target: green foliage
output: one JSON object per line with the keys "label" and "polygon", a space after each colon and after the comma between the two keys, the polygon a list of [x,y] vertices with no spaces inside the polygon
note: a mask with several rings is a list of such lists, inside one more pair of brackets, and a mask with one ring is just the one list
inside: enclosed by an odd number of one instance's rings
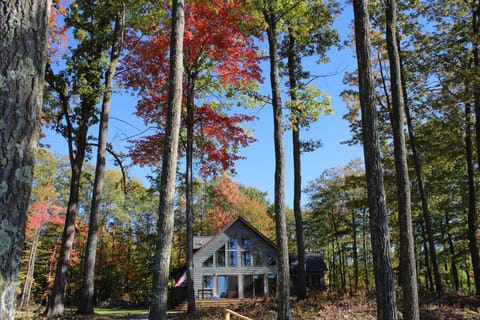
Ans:
{"label": "green foliage", "polygon": [[[373,263],[370,251],[370,239],[367,212],[366,185],[362,163],[358,160],[350,162],[346,167],[332,168],[324,171],[320,177],[310,183],[307,189],[310,198],[305,219],[305,242],[307,251],[319,251],[323,254],[330,271],[327,275],[328,286],[333,290],[356,293],[360,290],[367,292],[371,290],[373,285]],[[359,286],[354,285],[356,278]],[[355,242],[357,247],[352,246]],[[354,268],[356,263],[358,269]]]}
{"label": "green foliage", "polygon": [[287,116],[290,125],[290,129],[297,130],[302,127],[307,129],[314,122],[318,120],[322,116],[333,114],[333,110],[331,106],[331,101],[328,94],[323,94],[320,89],[312,85],[305,85],[307,86],[298,87],[294,89],[297,100],[293,101],[290,100],[286,102],[286,106],[292,111]]}

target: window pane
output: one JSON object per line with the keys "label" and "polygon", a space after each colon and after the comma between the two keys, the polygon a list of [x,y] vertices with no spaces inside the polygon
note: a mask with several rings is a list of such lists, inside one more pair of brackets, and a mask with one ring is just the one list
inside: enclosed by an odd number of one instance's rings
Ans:
{"label": "window pane", "polygon": [[236,251],[230,251],[229,254],[229,266],[233,267],[237,267],[238,265],[238,252]]}
{"label": "window pane", "polygon": [[228,277],[226,276],[219,276],[217,277],[218,285],[218,294],[220,298],[227,298],[228,284],[228,280],[227,282]]}
{"label": "window pane", "polygon": [[243,251],[242,254],[242,266],[251,266],[251,264],[252,264],[250,251]]}
{"label": "window pane", "polygon": [[236,238],[230,238],[229,241],[229,248],[232,249],[237,249],[238,247],[238,239]]}
{"label": "window pane", "polygon": [[225,245],[224,245],[219,249],[217,251],[217,267],[224,267],[225,265]]}
{"label": "window pane", "polygon": [[250,241],[246,236],[242,236],[241,245],[242,248],[246,250],[250,249],[251,245],[250,246]]}
{"label": "window pane", "polygon": [[205,276],[203,276],[203,288],[206,288],[213,289],[213,276],[209,275]]}
{"label": "window pane", "polygon": [[202,263],[203,267],[213,267],[213,255],[211,256]]}

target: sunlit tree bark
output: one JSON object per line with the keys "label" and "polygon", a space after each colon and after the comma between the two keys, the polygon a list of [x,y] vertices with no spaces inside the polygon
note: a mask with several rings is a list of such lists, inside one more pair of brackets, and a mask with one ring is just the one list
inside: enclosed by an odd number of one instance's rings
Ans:
{"label": "sunlit tree bark", "polygon": [[182,101],[183,63],[183,38],[185,23],[184,0],[172,0],[172,30],[170,38],[170,70],[169,89],[167,123],[163,156],[160,197],[159,219],[158,222],[158,236],[153,275],[152,296],[149,317],[150,320],[167,320],[168,283],[174,221],[174,197],[178,151],[178,147]]}

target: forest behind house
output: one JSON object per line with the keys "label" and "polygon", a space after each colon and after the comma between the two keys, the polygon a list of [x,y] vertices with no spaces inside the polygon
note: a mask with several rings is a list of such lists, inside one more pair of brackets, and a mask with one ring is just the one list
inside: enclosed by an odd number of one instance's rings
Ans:
{"label": "forest behind house", "polygon": [[[191,274],[194,236],[214,236],[239,215],[275,243],[279,253],[278,294],[263,304],[239,310],[257,319],[336,319],[339,314],[354,318],[401,319],[474,319],[480,317],[480,230],[478,222],[480,145],[480,0],[352,1],[323,0],[227,1],[165,1],[55,0],[50,12],[41,120],[43,129],[64,139],[69,148],[61,155],[39,137],[24,234],[12,248],[22,253],[19,264],[2,256],[1,290],[8,294],[11,268],[18,271],[14,296],[4,294],[0,319],[13,317],[12,307],[31,316],[61,317],[72,311],[82,315],[93,314],[95,308],[150,308],[150,319],[164,319],[175,285],[170,273],[183,267]],[[308,152],[324,158],[320,139],[304,140],[303,135],[319,118],[328,116],[338,107],[332,104],[326,88],[316,86],[324,64],[340,49],[350,48],[359,69],[344,74],[341,97],[348,110],[342,117],[349,122],[351,137],[345,144],[363,146],[365,157],[318,172],[315,180],[302,181],[301,156]],[[243,159],[242,150],[256,142],[255,134],[244,129],[245,123],[257,121],[254,112],[260,108],[273,108],[275,155],[274,195],[235,181],[235,163]],[[136,96],[135,114],[145,125],[144,133],[129,139],[126,152],[107,140],[112,95],[127,93]],[[303,278],[297,281],[297,297],[290,297],[289,286],[288,252],[321,254],[327,266],[324,291],[309,291]],[[293,203],[285,203],[285,157],[291,158],[294,166]],[[168,152],[176,149],[173,173],[175,192],[170,208],[166,184]],[[342,39],[335,23],[339,15],[353,11],[350,37]],[[171,124],[175,100],[180,107],[178,140],[171,140]],[[183,68],[175,97],[172,61],[180,57]],[[209,317],[205,310],[196,310],[192,291],[185,312],[191,317]],[[149,168],[149,177],[140,179],[128,172],[133,165]],[[179,41],[171,28],[185,28]],[[283,143],[290,138],[293,150],[286,150]]]}

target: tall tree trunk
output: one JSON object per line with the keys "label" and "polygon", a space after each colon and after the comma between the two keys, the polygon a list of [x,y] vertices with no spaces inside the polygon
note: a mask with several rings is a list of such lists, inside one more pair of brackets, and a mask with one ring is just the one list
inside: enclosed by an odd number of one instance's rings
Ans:
{"label": "tall tree trunk", "polygon": [[419,192],[422,205],[422,216],[424,221],[431,263],[432,265],[435,282],[435,290],[439,293],[443,292],[443,287],[441,279],[436,251],[430,211],[428,203],[428,198],[424,187],[422,164],[418,154],[413,126],[405,94],[404,98],[405,104],[404,103],[410,144],[412,150],[412,154]]}
{"label": "tall tree trunk", "polygon": [[400,237],[400,264],[401,284],[403,292],[403,311],[405,319],[419,319],[419,310],[417,276],[413,230],[411,218],[411,205],[410,182],[408,173],[407,156],[404,128],[405,119],[403,102],[400,61],[396,38],[397,6],[396,0],[385,0],[386,26],[386,36],[390,70],[390,75],[392,102],[392,124],[397,191],[399,229]]}
{"label": "tall tree trunk", "polygon": [[452,278],[455,288],[456,291],[460,290],[460,283],[456,261],[456,253],[453,240],[450,231],[449,233],[450,227],[450,223],[449,210],[445,210],[445,230],[444,234],[448,235],[447,236],[447,243],[448,243],[451,260],[451,268]]}
{"label": "tall tree trunk", "polygon": [[295,120],[295,124],[292,130],[293,158],[294,168],[294,191],[293,208],[295,220],[295,229],[298,261],[296,285],[296,293],[298,301],[306,298],[306,285],[305,262],[305,248],[304,237],[303,220],[301,206],[301,186],[302,182],[301,173],[301,156],[300,133],[300,123],[299,114],[300,112],[296,106],[297,100],[296,92],[298,88],[296,75],[295,38],[291,32],[289,33],[288,56],[288,65],[290,93],[290,98],[293,106],[291,112],[296,115]]}
{"label": "tall tree trunk", "polygon": [[106,164],[106,155],[108,132],[108,127],[109,115],[111,107],[111,100],[113,88],[113,83],[116,67],[118,63],[122,46],[123,28],[125,9],[124,3],[115,20],[115,26],[111,51],[109,67],[106,74],[105,85],[105,92],[103,98],[98,137],[97,159],[91,206],[88,235],[84,258],[83,279],[82,286],[80,291],[79,304],[77,314],[94,314],[94,289],[95,267],[98,237],[99,222]]}
{"label": "tall tree trunk", "polygon": [[153,269],[152,295],[149,316],[149,320],[167,320],[168,284],[174,221],[174,198],[178,152],[178,147],[182,101],[183,63],[183,38],[185,22],[184,9],[184,0],[172,0],[172,30],[170,38],[170,71],[167,122],[163,155],[160,197],[158,228],[158,238]]}
{"label": "tall tree trunk", "polygon": [[[474,206],[473,202],[476,201],[476,194],[475,194],[471,204],[471,208],[469,208],[469,216],[468,220],[469,228],[469,245],[472,257],[472,263],[474,270],[474,278],[476,290],[476,294],[480,296],[480,263],[479,252],[476,238],[477,226],[477,217],[475,212],[474,214]],[[480,57],[479,55],[480,35],[479,31],[480,27],[480,1],[476,0],[472,0],[472,35],[473,41],[472,45],[473,53],[473,68],[477,70],[480,68]],[[472,85],[473,95],[474,110],[476,117],[475,125],[476,131],[477,161],[477,166],[480,165],[480,88],[477,81],[473,81],[477,85]],[[474,179],[474,172],[472,172],[472,179]],[[474,71],[473,74],[477,74]]]}
{"label": "tall tree trunk", "polygon": [[344,294],[346,293],[346,277],[345,256],[344,249],[337,237],[337,244],[339,252],[339,259],[341,287],[341,291],[343,295]]}
{"label": "tall tree trunk", "polygon": [[75,220],[78,210],[79,201],[80,183],[83,162],[85,155],[87,126],[83,125],[80,129],[80,134],[83,138],[77,142],[77,152],[75,156],[72,143],[69,143],[69,148],[71,163],[71,168],[70,191],[69,198],[62,237],[62,242],[58,259],[53,289],[48,301],[47,309],[45,313],[47,317],[52,318],[59,317],[64,314],[64,300],[67,281],[67,276],[75,233]]}
{"label": "tall tree trunk", "polygon": [[267,23],[267,32],[269,48],[270,64],[270,79],[271,83],[274,129],[275,161],[275,194],[274,199],[276,230],[276,238],[278,254],[278,276],[277,283],[278,291],[277,320],[290,320],[291,318],[289,295],[289,273],[288,246],[286,222],[285,193],[285,156],[283,136],[283,123],[279,73],[279,65],[277,47],[277,18],[275,12],[270,3],[265,3],[264,16]]}
{"label": "tall tree trunk", "polygon": [[426,238],[426,233],[425,228],[423,223],[421,224],[422,232],[423,243],[424,257],[425,267],[426,271],[425,280],[427,290],[432,291],[433,293],[434,289],[433,279],[432,275],[430,262],[429,255],[430,255],[429,251],[428,242]]}
{"label": "tall tree trunk", "polygon": [[431,216],[428,201],[428,199],[423,179],[423,174],[422,163],[418,153],[413,123],[411,118],[409,105],[407,96],[407,92],[404,77],[404,70],[400,52],[399,39],[397,39],[397,47],[399,51],[400,67],[403,97],[405,113],[409,137],[409,142],[411,147],[412,155],[419,193],[422,206],[422,214],[425,226],[428,243],[430,258],[433,270],[435,281],[435,288],[436,292],[441,293],[443,292],[443,287],[441,279],[435,245],[434,235],[432,227]]}
{"label": "tall tree trunk", "polygon": [[[472,12],[472,37],[473,41],[472,45],[473,63],[473,68],[478,69],[480,68],[480,55],[479,51],[480,41],[480,1],[476,0],[471,0]],[[480,89],[477,84],[477,86],[473,86],[473,92],[475,116],[476,142],[477,151],[480,150]],[[477,152],[477,162],[480,166],[480,152]]]}
{"label": "tall tree trunk", "polygon": [[335,262],[335,242],[334,242],[330,244],[332,248],[331,251],[330,271],[331,276],[329,276],[331,280],[330,281],[330,290],[334,290],[337,291],[337,280],[336,282],[337,276],[336,276],[338,267],[337,269]]}
{"label": "tall tree trunk", "polygon": [[47,27],[51,1],[21,0],[17,1],[0,1],[0,10],[0,77],[2,84],[0,88],[0,113],[2,117],[0,121],[0,182],[0,252],[0,319],[14,319],[19,267],[23,248],[26,219],[30,196],[35,152],[39,136],[40,114],[45,66],[45,56],[47,41]]}
{"label": "tall tree trunk", "polygon": [[358,291],[359,274],[358,257],[357,235],[357,234],[355,218],[355,211],[353,208],[351,211],[352,217],[351,215],[352,229],[353,233],[352,236],[353,238],[352,251],[354,266],[354,286],[353,288],[355,295]]}
{"label": "tall tree trunk", "polygon": [[364,270],[365,282],[364,280],[366,292],[370,292],[370,282],[369,273],[368,262],[368,258],[367,241],[367,231],[368,233],[366,209],[364,209],[363,216],[364,216],[362,230],[363,230],[362,234],[363,240],[363,245],[364,265]]}
{"label": "tall tree trunk", "polygon": [[476,196],[476,186],[474,170],[473,155],[472,129],[471,128],[473,122],[471,106],[468,102],[465,106],[465,139],[466,161],[468,180],[468,213],[467,217],[468,225],[468,235],[469,247],[472,264],[474,275],[474,281],[476,293],[478,296],[480,293],[480,262],[476,236],[477,228]]}
{"label": "tall tree trunk", "polygon": [[339,262],[337,270],[339,271],[340,282],[341,286],[341,292],[345,294],[345,287],[346,289],[344,266],[343,253],[343,249],[340,242],[339,237],[339,233],[336,222],[335,217],[335,213],[333,209],[331,211],[330,219],[332,222],[332,231],[334,243],[337,249],[338,261]]}
{"label": "tall tree trunk", "polygon": [[193,283],[193,228],[194,222],[193,199],[193,157],[194,123],[194,103],[195,81],[196,75],[190,75],[188,88],[187,107],[187,117],[186,121],[187,125],[186,161],[186,173],[185,177],[186,195],[186,265],[187,284],[186,288],[187,292],[187,312],[191,318],[195,313],[195,299]]}
{"label": "tall tree trunk", "polygon": [[377,118],[375,103],[374,83],[372,74],[369,32],[369,18],[366,0],[353,0],[354,13],[355,39],[358,67],[360,99],[362,115],[362,131],[367,183],[367,189],[370,218],[370,227],[374,265],[375,281],[376,285],[377,319],[397,319],[397,310],[392,266],[391,262],[386,203],[380,155]]}
{"label": "tall tree trunk", "polygon": [[26,310],[26,308],[29,304],[30,300],[31,289],[34,279],[33,277],[34,275],[35,264],[37,256],[37,251],[40,237],[42,228],[42,224],[35,232],[32,241],[32,245],[29,256],[27,272],[24,286],[23,287],[20,303],[20,310]]}

